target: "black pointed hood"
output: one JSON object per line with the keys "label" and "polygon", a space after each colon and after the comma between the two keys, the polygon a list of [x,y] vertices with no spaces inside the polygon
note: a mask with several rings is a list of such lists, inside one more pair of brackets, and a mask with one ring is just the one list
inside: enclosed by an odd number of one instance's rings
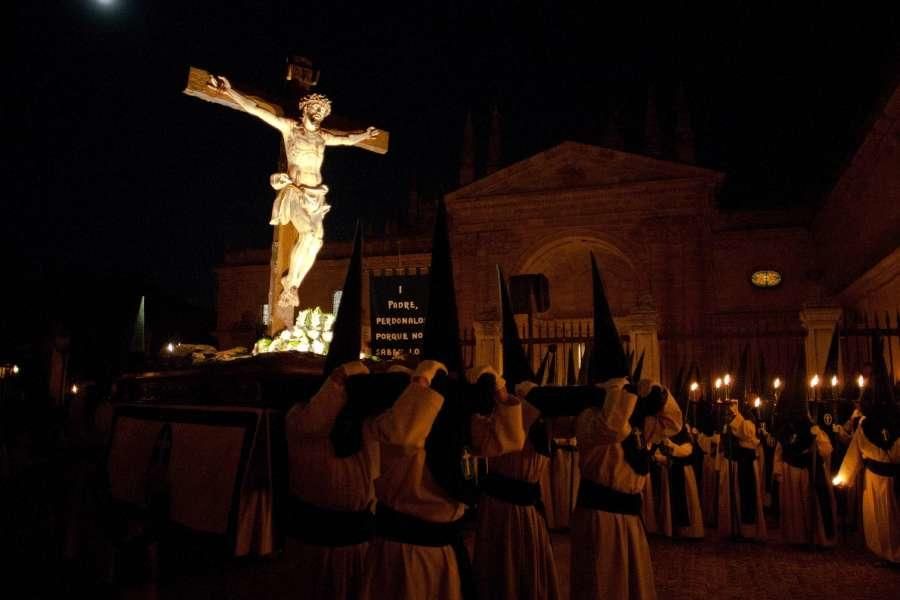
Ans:
{"label": "black pointed hood", "polygon": [[627,378],[629,374],[625,353],[609,307],[598,265],[595,256],[591,253],[591,258],[594,314],[593,319],[593,350],[591,354],[588,375],[588,383],[593,384],[617,378]]}
{"label": "black pointed hood", "polygon": [[430,287],[427,314],[424,331],[422,358],[439,361],[447,367],[450,373],[463,374],[463,366],[452,264],[446,206],[443,200],[438,203],[433,240],[430,273]]}
{"label": "black pointed hood", "polygon": [[646,352],[642,351],[638,359],[637,363],[631,376],[631,381],[636,384],[639,382],[641,377],[644,363],[645,353]]}
{"label": "black pointed hood", "polygon": [[739,399],[743,402],[747,401],[750,393],[750,379],[749,381],[750,370],[749,357],[750,347],[748,343],[741,351],[738,367],[736,385],[736,389],[740,390],[740,395]]}
{"label": "black pointed hood", "polygon": [[539,385],[544,385],[546,382],[548,369],[552,356],[551,350],[548,348],[543,357],[539,366],[539,368],[535,376],[535,382]]}
{"label": "black pointed hood", "polygon": [[777,418],[780,428],[791,422],[804,422],[809,420],[808,397],[808,383],[806,375],[806,361],[804,348],[802,345],[791,376],[785,383],[784,389],[779,398],[777,413]]}
{"label": "black pointed hood", "polygon": [[500,296],[502,319],[501,325],[502,355],[502,374],[507,383],[508,390],[513,391],[516,384],[526,381],[535,381],[535,376],[520,340],[509,296],[508,288],[501,267],[497,265],[498,284]]}
{"label": "black pointed hood", "polygon": [[831,337],[829,348],[824,369],[824,381],[829,382],[833,376],[838,376],[839,342],[839,326],[836,325]]}
{"label": "black pointed hood", "polygon": [[895,402],[890,376],[885,363],[883,339],[880,335],[874,335],[872,339],[871,357],[872,367],[872,373],[869,384],[864,391],[861,404],[862,411],[866,418],[862,422],[863,432],[868,440],[882,449],[888,452],[900,435],[900,410]]}
{"label": "black pointed hood", "polygon": [[359,359],[361,348],[362,260],[362,251],[363,241],[361,225],[357,222],[354,238],[352,254],[342,290],[341,300],[333,328],[333,336],[324,365],[324,373],[326,377],[336,368],[342,364]]}
{"label": "black pointed hood", "polygon": [[566,386],[575,386],[577,379],[577,375],[575,370],[574,349],[571,345],[568,350],[567,360],[566,379]]}
{"label": "black pointed hood", "polygon": [[557,381],[557,349],[556,345],[551,345],[548,351],[550,354],[550,361],[548,366],[546,383],[550,385],[555,385]]}

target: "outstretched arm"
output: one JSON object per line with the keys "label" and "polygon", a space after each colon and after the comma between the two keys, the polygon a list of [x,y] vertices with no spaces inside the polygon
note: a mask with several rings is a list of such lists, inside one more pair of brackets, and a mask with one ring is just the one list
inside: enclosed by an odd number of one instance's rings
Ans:
{"label": "outstretched arm", "polygon": [[233,89],[228,79],[222,76],[211,76],[209,83],[209,87],[228,97],[236,103],[246,112],[262,120],[271,126],[281,131],[290,126],[290,120],[281,117],[261,107],[252,100],[244,96]]}
{"label": "outstretched arm", "polygon": [[377,137],[382,132],[374,127],[368,127],[365,131],[356,133],[328,130],[322,129],[321,132],[325,140],[326,145],[332,146],[341,145],[350,146],[355,145],[365,140]]}

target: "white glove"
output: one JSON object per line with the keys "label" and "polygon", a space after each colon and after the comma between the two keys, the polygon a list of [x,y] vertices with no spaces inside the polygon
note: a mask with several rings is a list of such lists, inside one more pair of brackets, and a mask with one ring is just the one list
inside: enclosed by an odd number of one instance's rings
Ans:
{"label": "white glove", "polygon": [[495,388],[500,389],[505,388],[506,384],[504,378],[497,374],[497,373],[490,365],[484,365],[471,368],[467,370],[466,375],[467,381],[472,384],[476,383],[481,376],[487,374],[494,375],[496,383]]}
{"label": "white glove", "polygon": [[445,365],[438,361],[428,360],[424,360],[418,365],[413,374],[413,377],[420,377],[426,380],[429,385],[436,374],[441,371],[448,373],[447,369]]}
{"label": "white glove", "polygon": [[340,368],[343,372],[344,376],[348,377],[356,375],[364,375],[369,374],[369,368],[360,361],[354,361],[343,364]]}
{"label": "white glove", "polygon": [[411,377],[413,374],[413,370],[403,365],[399,364],[394,364],[387,368],[387,373],[403,373],[408,375]]}
{"label": "white glove", "polygon": [[516,396],[520,398],[527,398],[528,394],[534,389],[539,387],[537,384],[531,381],[523,381],[516,385],[514,391]]}

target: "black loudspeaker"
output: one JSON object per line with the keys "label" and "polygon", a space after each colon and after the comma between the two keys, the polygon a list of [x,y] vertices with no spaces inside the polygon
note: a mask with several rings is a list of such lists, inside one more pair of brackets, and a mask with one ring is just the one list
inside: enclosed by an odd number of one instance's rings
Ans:
{"label": "black loudspeaker", "polygon": [[530,298],[534,298],[534,312],[539,313],[546,312],[550,307],[549,281],[544,274],[523,274],[512,276],[509,281],[510,298],[514,314],[527,314],[529,310]]}

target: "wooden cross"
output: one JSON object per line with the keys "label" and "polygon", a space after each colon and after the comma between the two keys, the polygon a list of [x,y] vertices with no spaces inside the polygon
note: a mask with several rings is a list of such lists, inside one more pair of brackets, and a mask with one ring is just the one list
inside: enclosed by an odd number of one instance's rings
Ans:
{"label": "wooden cross", "polygon": [[[270,336],[286,327],[293,325],[293,310],[279,307],[278,300],[282,276],[286,273],[290,264],[291,250],[299,236],[292,224],[278,225],[274,228],[269,283],[269,303],[271,316],[268,328]],[[186,86],[183,92],[187,95],[244,112],[242,108],[230,98],[209,86],[212,74],[206,70],[195,67],[190,67]],[[295,94],[294,102],[299,101],[299,96],[308,92],[318,81],[318,72],[313,69],[309,61],[301,57],[293,57],[288,63],[286,79],[297,82],[300,94]],[[373,138],[361,141],[355,146],[380,154],[387,154],[390,134],[386,131],[380,129],[380,134]],[[244,93],[243,95],[250,99],[262,108],[280,116],[285,116],[286,110],[277,102],[268,100],[260,96]],[[345,131],[360,130],[346,120],[331,114],[327,121]],[[283,171],[286,160],[282,146],[282,158],[279,170]]]}

